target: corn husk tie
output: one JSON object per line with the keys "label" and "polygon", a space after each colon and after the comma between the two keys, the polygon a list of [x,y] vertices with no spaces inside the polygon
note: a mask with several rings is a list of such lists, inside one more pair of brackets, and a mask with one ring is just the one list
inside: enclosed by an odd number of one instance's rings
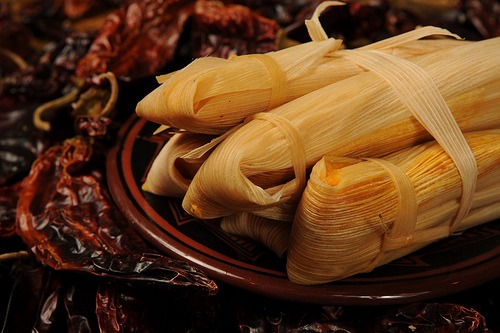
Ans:
{"label": "corn husk tie", "polygon": [[387,263],[452,234],[500,217],[500,130],[469,132],[465,136],[477,161],[478,169],[477,187],[473,195],[471,209],[459,222],[455,222],[462,194],[462,179],[454,162],[437,142],[430,142],[405,149],[380,159],[357,159],[326,156],[315,165],[295,215],[290,238],[290,245],[287,256],[287,272],[291,281],[302,284],[315,284],[338,280],[358,273],[369,272],[376,267]]}
{"label": "corn husk tie", "polygon": [[[317,18],[322,10],[328,6],[345,4],[340,2],[328,1],[319,5],[315,12],[315,17],[306,22],[312,41],[285,49],[264,54],[255,54],[240,56],[231,56],[227,59],[208,57],[197,59],[181,70],[162,77],[162,84],[138,103],[136,111],[141,117],[160,124],[193,132],[212,134],[222,134],[231,128],[242,123],[245,118],[256,113],[268,111],[286,102],[290,101],[329,84],[363,73],[366,70],[346,58],[331,57],[342,46],[342,41],[327,37]],[[409,58],[441,48],[451,46],[448,42],[441,44],[426,40],[415,42],[426,36],[457,36],[444,29],[433,27],[425,27],[406,34],[368,45],[366,49],[376,49],[389,53],[398,53],[402,57]],[[405,46],[398,52],[398,48],[406,44],[418,44],[418,47]]]}
{"label": "corn husk tie", "polygon": [[[361,51],[355,55],[382,59],[381,63],[384,74],[379,70],[369,71],[332,84],[289,102],[268,112],[286,118],[302,136],[306,159],[306,168],[311,168],[323,155],[330,154],[342,156],[380,157],[397,150],[431,139],[430,132],[443,144],[459,165],[460,170],[471,175],[464,182],[463,204],[457,220],[467,212],[474,183],[474,161],[467,146],[463,144],[462,132],[492,128],[500,126],[500,116],[498,112],[500,79],[500,39],[496,38],[442,50],[413,58],[408,66],[405,61],[393,56],[382,56],[375,51]],[[212,153],[195,176],[184,198],[183,206],[186,211],[198,217],[211,218],[226,216],[239,211],[251,211],[255,214],[273,219],[289,218],[289,214],[281,214],[275,207],[286,203],[290,204],[290,198],[297,197],[297,187],[287,140],[276,127],[260,119],[253,119],[226,138]],[[355,59],[354,50],[338,51],[339,55]],[[402,74],[393,71],[402,63],[409,71]],[[469,157],[463,161],[455,156],[462,154]],[[383,133],[388,128],[390,135]],[[369,63],[363,64],[373,69]],[[429,114],[419,114],[420,110]],[[273,210],[267,215],[267,209]]]}

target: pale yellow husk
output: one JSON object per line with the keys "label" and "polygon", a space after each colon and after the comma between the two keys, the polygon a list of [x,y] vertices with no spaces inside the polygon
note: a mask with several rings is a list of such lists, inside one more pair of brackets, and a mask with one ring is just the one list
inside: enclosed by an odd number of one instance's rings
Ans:
{"label": "pale yellow husk", "polygon": [[[392,173],[378,163],[370,160],[326,156],[315,165],[298,207],[293,223],[289,249],[287,255],[287,271],[290,281],[302,284],[316,284],[337,280],[362,272],[369,272],[374,268],[407,254],[453,233],[452,223],[458,211],[462,188],[462,181],[455,164],[439,144],[433,141],[394,153],[381,159],[404,174],[409,180],[408,185],[396,184]],[[459,223],[455,231],[462,231],[468,228],[500,217],[500,129],[466,133],[465,135],[478,164],[478,178],[471,211]],[[415,206],[411,202],[412,195],[415,199]]]}
{"label": "pale yellow husk", "polygon": [[173,134],[155,158],[147,175],[146,180],[142,186],[143,190],[157,195],[180,198],[184,196],[194,175],[205,160],[208,155],[203,155],[196,159],[187,159],[183,156],[192,150],[204,145],[211,141],[213,137],[209,135],[185,132],[181,132]]}
{"label": "pale yellow husk", "polygon": [[[365,72],[365,69],[348,59],[335,57],[334,53],[341,47],[342,41],[330,38],[297,45],[289,48],[265,54],[255,54],[223,59],[208,57],[197,59],[183,69],[165,77],[163,83],[137,104],[136,111],[138,115],[153,122],[198,133],[221,134],[243,121],[247,116],[266,111],[332,83]],[[402,57],[409,58],[466,43],[458,40],[419,40],[420,38],[432,36],[457,36],[444,29],[433,27],[424,27],[403,35],[372,44],[361,49],[375,49]]]}
{"label": "pale yellow husk", "polygon": [[244,212],[235,214],[222,218],[220,226],[222,230],[235,235],[251,239],[260,243],[268,248],[280,258],[284,258],[286,252],[289,246],[289,239],[292,225],[288,222],[266,219],[247,212]]}
{"label": "pale yellow husk", "polygon": [[[310,167],[326,154],[373,157],[385,155],[389,153],[432,138],[427,131],[409,110],[420,102],[429,108],[429,102],[424,95],[420,100],[408,102],[395,87],[378,73],[365,72],[314,91],[264,114],[260,114],[232,134],[217,147],[196,175],[185,196],[183,206],[186,211],[198,217],[207,218],[226,216],[238,211],[252,211],[256,214],[275,219],[290,218],[280,214],[278,207],[283,204],[293,205],[296,198],[302,192],[306,177],[304,169]],[[423,70],[434,85],[439,94],[433,98],[442,98],[461,130],[465,132],[496,127],[500,126],[500,114],[498,110],[500,103],[500,39],[496,38],[443,50],[412,58],[411,62]],[[339,51],[339,56],[350,56],[348,52]],[[266,216],[266,210],[271,210],[270,216]],[[417,89],[420,76],[416,78],[416,84]],[[454,130],[449,132],[459,136]],[[448,133],[445,127],[441,132]]]}

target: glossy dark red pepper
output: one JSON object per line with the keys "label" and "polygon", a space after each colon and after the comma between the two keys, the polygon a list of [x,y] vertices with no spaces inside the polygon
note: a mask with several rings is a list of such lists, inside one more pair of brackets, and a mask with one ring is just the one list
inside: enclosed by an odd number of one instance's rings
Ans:
{"label": "glossy dark red pepper", "polygon": [[[78,86],[82,93],[95,84],[100,90],[106,87],[92,81],[96,75],[111,70],[122,79],[133,81],[131,90],[135,92],[135,79],[156,74],[180,52],[188,59],[209,55],[225,57],[230,53],[240,54],[273,50],[278,24],[303,26],[303,19],[308,18],[319,1],[226,1],[222,3],[190,0],[144,1],[106,0],[107,5],[121,6],[109,17],[96,39],[93,33],[75,33],[62,23],[66,18],[59,11],[62,1],[38,0],[12,16],[5,2],[0,3],[0,46],[16,52],[28,62],[28,68],[19,68],[11,61],[0,61],[0,140],[0,232],[2,253],[30,250],[22,259],[0,261],[0,320],[5,331],[25,330],[43,332],[66,331],[76,332],[179,331],[213,332],[217,331],[302,332],[367,332],[376,331],[401,332],[490,332],[478,311],[450,302],[422,303],[380,308],[364,308],[295,304],[265,298],[227,286],[214,296],[217,286],[201,272],[186,264],[157,253],[134,230],[113,204],[105,186],[104,157],[114,135],[110,130],[116,125],[112,117],[92,117],[89,112],[66,109],[56,131],[42,135],[30,124],[32,111],[40,104],[66,93],[74,87],[75,68],[83,85]],[[322,16],[327,30],[332,36],[344,38],[350,47],[366,43],[412,28],[416,24],[415,17],[404,11],[390,9],[384,0],[362,6],[355,4],[327,11]],[[456,16],[440,17],[437,25],[459,28],[478,38],[496,35],[499,26],[496,0],[462,0]],[[482,285],[481,293],[488,294],[486,302],[473,304],[494,319],[498,311],[500,300],[497,284]],[[99,1],[64,1],[73,18],[82,14]],[[33,34],[55,42],[41,53],[32,48],[28,40]],[[122,112],[140,98],[139,94],[123,94],[118,112]],[[468,294],[456,298],[457,302],[467,302],[474,297]],[[64,142],[47,150],[55,141]],[[38,157],[27,177],[32,161]],[[249,10],[236,4],[246,4]],[[122,119],[128,115],[119,113]]]}
{"label": "glossy dark red pepper", "polygon": [[54,269],[79,271],[101,276],[109,276],[131,280],[142,280],[172,286],[189,286],[205,290],[209,293],[215,293],[218,287],[200,271],[183,262],[159,254],[139,236],[113,203],[103,182],[103,155],[86,140],[81,138],[73,138],[50,148],[33,164],[30,174],[24,181],[18,200],[16,231],[37,258]]}
{"label": "glossy dark red pepper", "polygon": [[196,25],[192,36],[193,53],[194,57],[199,57],[212,56],[226,58],[231,54],[241,55],[251,53],[264,53],[276,50],[276,40],[280,27],[276,21],[264,17],[244,6],[230,4],[225,6],[218,2],[202,1],[197,1],[195,5],[195,19]]}
{"label": "glossy dark red pepper", "polygon": [[186,22],[193,12],[194,1],[186,1],[172,0],[164,1],[147,0],[143,1],[128,1],[110,14],[92,44],[89,51],[78,64],[76,71],[76,75],[81,78],[85,78],[110,71],[123,80],[130,80],[155,74],[174,58],[180,36]]}

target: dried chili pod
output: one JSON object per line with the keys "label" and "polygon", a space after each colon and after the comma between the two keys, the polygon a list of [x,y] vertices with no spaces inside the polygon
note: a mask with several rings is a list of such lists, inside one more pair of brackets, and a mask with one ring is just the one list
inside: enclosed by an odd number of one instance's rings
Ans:
{"label": "dried chili pod", "polygon": [[33,54],[33,50],[29,43],[30,37],[29,29],[23,24],[15,20],[14,19],[13,14],[8,4],[4,2],[0,2],[0,77],[2,77],[25,65],[24,60]]}
{"label": "dried chili pod", "polygon": [[112,120],[107,117],[102,117],[96,118],[88,116],[82,116],[76,118],[76,130],[77,134],[87,137],[95,137],[99,139],[104,139],[108,132],[108,128],[111,126]]}
{"label": "dried chili pod", "polygon": [[0,98],[0,131],[2,134],[0,137],[0,187],[12,185],[14,183],[21,180],[24,176],[28,174],[31,164],[50,143],[50,139],[49,135],[38,130],[34,126],[32,120],[32,115],[35,105],[30,102],[23,102],[11,97]]}
{"label": "dried chili pod", "polygon": [[[230,313],[223,312],[222,317],[235,317],[235,322],[230,322],[235,327],[227,327],[227,331],[248,332],[260,332],[264,333],[271,332],[308,332],[351,333],[366,332],[366,327],[353,320],[353,315],[344,310],[349,309],[341,306],[312,304],[306,303],[296,303],[264,297],[246,292],[246,291],[234,289],[229,286],[225,286],[225,290],[221,288],[221,292],[218,296],[224,299],[226,307],[225,310],[231,309],[234,313]],[[363,317],[366,321],[369,317],[364,312],[356,311],[355,317]],[[222,297],[229,296],[225,299]]]}
{"label": "dried chili pod", "polygon": [[[96,301],[96,313],[100,331],[104,333],[127,332],[217,332],[211,322],[205,318],[197,317],[198,310],[191,300],[200,298],[213,300],[213,296],[202,296],[198,293],[185,295],[184,293],[178,293],[157,288],[146,288],[128,284],[118,283],[108,279],[101,279],[98,287]],[[228,322],[232,318],[225,318]]]}
{"label": "dried chili pod", "polygon": [[198,1],[195,5],[195,15],[196,29],[193,29],[193,35],[192,39],[193,49],[193,55],[195,58],[208,56],[212,56],[226,58],[231,54],[239,55],[253,53],[263,53],[274,51],[276,47],[276,40],[280,27],[276,21],[263,17],[245,6],[229,4],[225,6],[218,2],[202,1]]}
{"label": "dried chili pod", "polygon": [[40,260],[55,269],[81,271],[100,276],[111,276],[116,278],[148,283],[161,284],[165,286],[191,286],[212,293],[217,292],[217,286],[200,271],[191,267],[187,264],[156,253],[135,231],[113,203],[106,188],[102,183],[103,173],[103,158],[86,140],[79,138],[65,140],[64,144],[51,147],[33,164],[30,174],[26,178],[18,200],[16,229],[23,241]]}
{"label": "dried chili pod", "polygon": [[474,27],[483,39],[498,37],[500,36],[500,4],[498,0],[462,0],[462,9],[468,20]]}
{"label": "dried chili pod", "polygon": [[16,208],[19,196],[19,193],[23,185],[23,181],[19,181],[19,182],[9,186],[0,187],[0,237],[10,237],[16,234],[15,224],[16,218]]}
{"label": "dried chili pod", "polygon": [[178,0],[157,1],[151,0],[139,1],[135,0],[125,3],[109,15],[92,44],[88,52],[78,64],[76,71],[78,78],[86,78],[109,71],[114,73],[119,79],[128,80],[149,76],[156,73],[174,58],[175,53],[180,36],[187,20],[193,13],[193,0],[182,1]]}
{"label": "dried chili pod", "polygon": [[11,260],[8,265],[9,271],[5,274],[0,276],[3,291],[8,295],[8,299],[1,298],[0,325],[4,332],[37,332],[41,333],[56,332],[68,332],[81,333],[98,331],[98,327],[95,312],[96,295],[98,280],[86,275],[69,272],[56,271],[47,266],[42,264],[33,257],[26,257],[21,260]]}
{"label": "dried chili pod", "polygon": [[386,332],[390,333],[409,332],[451,332],[484,333],[493,333],[486,327],[484,317],[475,310],[466,308],[457,304],[449,303],[411,303],[411,304],[399,306],[391,309],[383,318],[376,322],[373,328],[373,332]]}
{"label": "dried chili pod", "polygon": [[52,324],[55,318],[55,310],[57,306],[58,296],[61,290],[61,282],[57,275],[46,267],[43,267],[30,259],[15,262],[12,266],[12,274],[13,283],[10,293],[10,299],[6,310],[2,328],[4,332],[29,332],[34,331],[42,333],[50,331],[55,328]]}
{"label": "dried chili pod", "polygon": [[39,58],[33,59],[26,68],[23,68],[8,76],[0,78],[0,98],[6,96],[14,96],[20,100],[36,100],[39,102],[44,102],[58,97],[65,93],[74,86],[73,76],[77,61],[86,53],[93,37],[91,33],[82,32],[69,34],[61,43],[51,45],[41,54]]}
{"label": "dried chili pod", "polygon": [[223,3],[228,4],[232,3],[242,5],[249,8],[256,13],[269,19],[276,21],[281,27],[285,27],[291,24],[298,22],[303,23],[303,16],[301,19],[301,14],[305,11],[310,11],[311,15],[317,5],[323,0],[307,0],[309,1],[295,0],[284,1],[278,0],[265,1],[243,0],[227,0]]}

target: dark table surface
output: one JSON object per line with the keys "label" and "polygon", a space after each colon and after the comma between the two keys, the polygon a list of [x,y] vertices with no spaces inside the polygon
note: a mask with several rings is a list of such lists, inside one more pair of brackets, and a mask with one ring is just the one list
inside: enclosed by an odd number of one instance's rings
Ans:
{"label": "dark table surface", "polygon": [[[0,236],[0,254],[19,254],[19,256],[0,260],[0,324],[2,333],[21,332],[285,332],[500,332],[500,280],[496,279],[460,292],[437,298],[401,304],[365,306],[312,304],[306,299],[302,302],[292,302],[263,296],[214,279],[218,289],[217,294],[209,294],[206,289],[195,285],[182,286],[170,283],[156,271],[150,276],[131,279],[120,276],[121,272],[110,266],[102,268],[105,274],[96,274],[74,269],[55,269],[48,264],[53,258],[25,243],[11,228],[16,218],[17,203],[14,192],[10,187],[27,175],[30,167],[25,165],[25,170],[6,182],[6,174],[0,175]],[[30,76],[17,76],[12,74],[4,57],[0,61],[0,166],[8,165],[21,166],[10,158],[22,156],[5,154],[15,138],[19,140],[17,129],[41,145],[29,148],[46,150],[44,135],[31,127],[31,114],[36,106],[47,100],[35,94],[43,92],[57,95],[68,91],[53,92],[70,81],[59,82],[60,86],[52,86],[51,72],[61,71],[61,67],[50,67]],[[41,47],[35,50],[26,38],[32,38],[45,47],[54,35],[60,37],[67,32],[68,17],[60,17],[61,6],[54,1],[40,0],[29,2],[18,1],[15,16],[7,11],[7,2],[0,2],[0,48],[15,49],[20,55],[31,55],[35,67],[48,59],[49,55]],[[500,35],[497,0],[483,1],[465,0],[447,14],[445,21],[434,18],[425,23],[441,23],[459,34],[481,39]],[[347,31],[357,38],[354,44],[367,41],[366,36],[386,36],[396,28],[400,31],[408,26],[413,27],[418,23],[413,15],[388,10],[385,2],[376,3],[372,9],[353,6],[349,13],[359,15],[334,34],[346,37]],[[159,73],[149,73],[144,79],[120,82],[120,98],[116,108],[124,111],[115,117],[108,134],[113,133],[106,143],[110,147],[114,142],[117,129],[134,113],[134,105],[157,85],[154,75]],[[66,111],[57,113],[53,124],[60,130],[50,143],[57,144],[73,133],[73,122],[69,127],[65,121],[74,121],[68,104]],[[163,68],[161,73],[178,69],[191,60],[189,41],[179,47],[177,60]],[[106,15],[120,5],[121,1],[97,1],[87,15],[102,11]],[[304,33],[303,21],[298,20],[288,32],[296,38]],[[336,24],[326,24],[325,29],[337,29]],[[285,2],[270,2],[276,9]],[[64,48],[56,49],[62,56],[58,60],[64,59]],[[374,10],[381,15],[380,9],[386,16],[372,16]],[[270,13],[262,8],[257,3],[260,13]],[[105,172],[105,166],[102,162],[98,171]],[[78,247],[68,247],[68,251],[77,251]],[[12,104],[14,100],[19,101],[20,108]],[[390,21],[392,25],[388,31],[385,24]],[[18,87],[36,87],[34,91]],[[22,116],[18,110],[30,111]],[[21,121],[27,121],[28,126],[19,125]],[[66,247],[58,244],[62,254]],[[66,1],[66,10],[70,8],[70,1]],[[280,13],[272,9],[273,16]],[[70,65],[65,71],[73,71]],[[70,44],[77,50],[78,45]],[[85,23],[85,15],[80,23]]]}

